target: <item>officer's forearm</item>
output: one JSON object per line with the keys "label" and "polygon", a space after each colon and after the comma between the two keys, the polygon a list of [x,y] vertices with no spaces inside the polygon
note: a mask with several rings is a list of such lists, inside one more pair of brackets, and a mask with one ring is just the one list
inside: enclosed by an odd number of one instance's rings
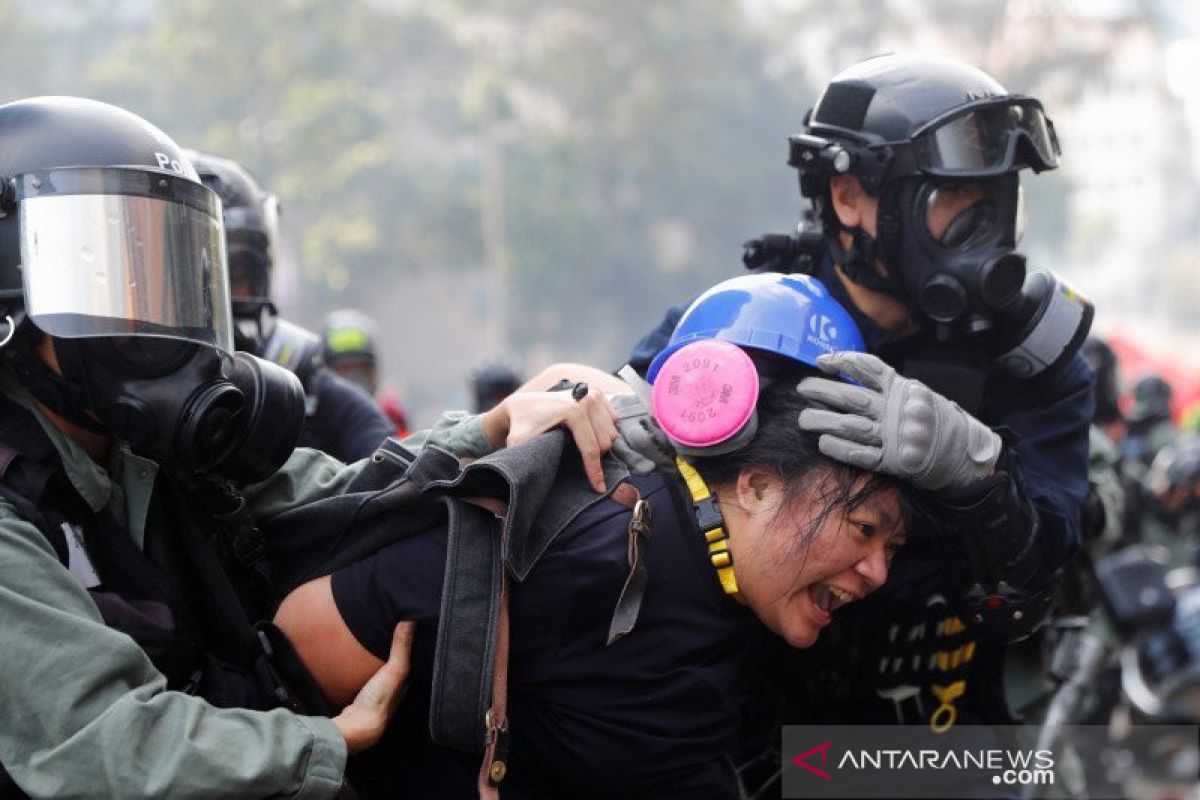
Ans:
{"label": "officer's forearm", "polygon": [[1020,588],[1034,588],[1043,570],[1041,549],[1038,540],[1040,529],[1036,512],[1012,476],[1006,472],[998,472],[950,496],[943,496],[944,506],[954,531],[962,543],[974,580],[986,588],[994,588],[1001,582]]}
{"label": "officer's forearm", "polygon": [[1002,641],[1015,641],[1026,637],[1039,627],[1053,606],[1053,564],[1047,564],[1041,539],[1046,529],[1040,523],[1038,513],[1009,473],[998,472],[958,493],[956,497],[944,498],[946,515],[951,527],[951,535],[957,538],[966,556],[974,585],[958,600],[966,620],[983,635]]}

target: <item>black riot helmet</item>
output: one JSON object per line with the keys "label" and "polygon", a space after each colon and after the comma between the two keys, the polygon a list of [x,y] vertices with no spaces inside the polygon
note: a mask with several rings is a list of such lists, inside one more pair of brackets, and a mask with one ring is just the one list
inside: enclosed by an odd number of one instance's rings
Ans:
{"label": "black riot helmet", "polygon": [[482,363],[472,370],[469,381],[473,396],[473,410],[477,413],[482,413],[492,409],[521,386],[522,380],[513,367],[499,359],[493,359]]}
{"label": "black riot helmet", "polygon": [[1082,345],[1081,353],[1094,373],[1094,393],[1096,406],[1093,421],[1099,424],[1107,424],[1120,421],[1122,416],[1119,406],[1119,387],[1118,360],[1116,354],[1106,341],[1096,336],[1089,336]]}
{"label": "black riot helmet", "polygon": [[[983,71],[951,60],[890,54],[863,61],[834,77],[807,116],[804,132],[790,138],[789,164],[799,170],[801,193],[815,204],[831,251],[850,279],[870,289],[891,294],[905,303],[914,319],[934,324],[940,337],[994,335],[997,328],[1014,327],[1024,334],[1030,312],[1040,319],[1046,308],[1077,301],[1079,295],[1054,279],[1047,285],[1026,287],[1025,257],[1016,252],[1024,222],[1018,173],[1026,167],[1037,172],[1058,167],[1060,150],[1054,128],[1037,99],[1011,93]],[[879,202],[874,238],[860,227],[845,229],[838,218],[830,197],[830,179],[845,174],[856,176],[865,191]],[[1040,371],[1046,343],[1045,329],[1020,351],[1026,340],[1002,336],[996,346],[998,354],[1019,348],[1012,359],[1029,358],[1035,363],[1023,365],[1029,375]],[[1034,306],[1022,302],[1023,288],[1036,296]],[[1084,300],[1076,316],[1090,318],[1090,307]],[[1072,354],[1083,340],[1071,333]],[[886,278],[875,270],[876,259],[886,267]],[[843,247],[841,233],[850,234],[852,245]]]}
{"label": "black riot helmet", "polygon": [[1159,374],[1152,373],[1143,376],[1136,381],[1132,388],[1133,404],[1129,416],[1131,422],[1144,423],[1171,420],[1171,406],[1173,399],[1173,390],[1171,384]]}
{"label": "black riot helmet", "polygon": [[186,154],[204,185],[214,191],[221,198],[231,292],[235,341],[238,349],[261,355],[266,342],[270,337],[276,311],[271,298],[271,283],[278,237],[278,202],[274,195],[263,190],[253,176],[236,161],[188,149]]}
{"label": "black riot helmet", "polygon": [[[189,160],[168,136],[136,115],[108,104],[79,98],[43,96],[0,106],[0,320],[4,362],[37,400],[78,426],[119,439],[177,472],[210,474],[237,480],[258,480],[280,467],[294,447],[303,417],[303,396],[297,380],[283,369],[233,350],[224,237],[219,198],[200,183]],[[39,354],[47,334],[62,372],[54,371]]]}

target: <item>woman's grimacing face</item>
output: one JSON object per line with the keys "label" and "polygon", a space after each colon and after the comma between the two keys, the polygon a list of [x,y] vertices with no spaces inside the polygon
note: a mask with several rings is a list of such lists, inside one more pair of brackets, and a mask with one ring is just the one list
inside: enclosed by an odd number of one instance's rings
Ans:
{"label": "woman's grimacing face", "polygon": [[[811,522],[824,506],[822,480],[813,481],[813,490],[787,503],[783,480],[770,470],[744,470],[736,486],[725,487],[717,493],[730,538],[730,545],[741,597],[767,627],[797,649],[812,646],[822,628],[831,622],[831,612],[870,593],[884,583],[892,557],[905,540],[898,491],[890,487],[877,492],[853,510],[833,509],[807,544],[801,544],[811,531]],[[855,491],[869,480],[863,475],[854,484]]]}

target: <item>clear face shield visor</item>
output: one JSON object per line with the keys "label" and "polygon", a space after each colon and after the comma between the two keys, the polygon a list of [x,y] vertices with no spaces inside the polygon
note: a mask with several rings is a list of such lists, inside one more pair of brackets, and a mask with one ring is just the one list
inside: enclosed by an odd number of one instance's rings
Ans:
{"label": "clear face shield visor", "polygon": [[220,201],[213,191],[182,177],[134,168],[66,168],[33,172],[15,178],[19,218],[22,267],[27,314],[38,327],[52,336],[67,338],[114,336],[154,337],[194,342],[233,352],[228,277]]}

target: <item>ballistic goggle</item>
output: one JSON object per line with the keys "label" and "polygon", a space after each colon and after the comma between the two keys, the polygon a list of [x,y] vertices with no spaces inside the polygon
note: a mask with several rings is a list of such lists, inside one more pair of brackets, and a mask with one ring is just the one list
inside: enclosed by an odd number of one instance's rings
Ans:
{"label": "ballistic goggle", "polygon": [[981,101],[956,110],[923,126],[912,136],[912,153],[915,169],[926,174],[945,177],[965,176],[982,177],[1005,173],[1024,164],[1038,171],[1055,168],[1059,165],[1060,148],[1052,121],[1047,118],[1040,102],[1036,99],[1008,97]]}
{"label": "ballistic goggle", "polygon": [[921,174],[946,178],[987,177],[1006,173],[1027,166],[1038,172],[1058,167],[1061,151],[1052,121],[1046,117],[1040,101],[1030,97],[1007,96],[982,100],[958,108],[921,126],[908,141],[888,142],[874,136],[812,121],[812,133],[790,136],[789,165],[805,170],[820,164],[834,174],[855,172],[868,190],[874,192],[892,178]]}

